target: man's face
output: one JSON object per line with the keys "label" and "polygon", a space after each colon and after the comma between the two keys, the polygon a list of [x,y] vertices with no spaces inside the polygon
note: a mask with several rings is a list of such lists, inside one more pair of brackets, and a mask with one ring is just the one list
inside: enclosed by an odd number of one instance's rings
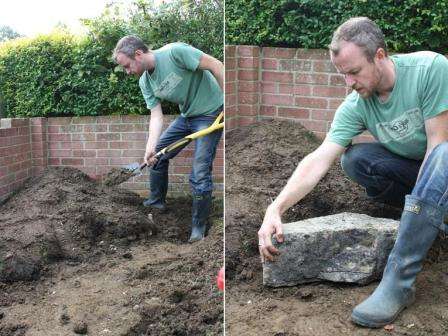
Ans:
{"label": "man's face", "polygon": [[138,50],[135,55],[134,59],[131,58],[122,53],[118,53],[117,57],[116,58],[117,63],[122,66],[125,71],[128,75],[134,75],[139,77],[144,73],[145,69],[141,53]]}
{"label": "man's face", "polygon": [[331,59],[338,72],[344,75],[347,86],[348,86],[357,91],[362,98],[366,99],[372,96],[376,91],[381,79],[381,72],[378,63],[378,57],[375,55],[373,62],[369,62],[362,49],[353,43],[343,41],[340,45],[340,49],[338,55],[336,56],[331,53]]}

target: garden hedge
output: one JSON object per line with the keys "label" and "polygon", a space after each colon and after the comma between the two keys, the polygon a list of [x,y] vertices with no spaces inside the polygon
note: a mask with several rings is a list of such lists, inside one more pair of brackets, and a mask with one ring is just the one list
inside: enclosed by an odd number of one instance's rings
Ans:
{"label": "garden hedge", "polygon": [[367,16],[377,22],[384,32],[389,50],[396,52],[407,52],[421,50],[431,50],[443,53],[448,53],[448,0],[360,0],[344,1],[298,0],[226,0],[226,44],[243,44],[263,46],[274,46],[304,48],[326,48],[330,42],[333,31],[348,18],[356,16]]}
{"label": "garden hedge", "polygon": [[[136,0],[131,11],[124,15],[112,8],[99,17],[82,21],[89,32],[83,36],[75,36],[63,29],[57,30],[50,34],[32,38],[23,38],[0,43],[0,111],[2,117],[78,116],[124,114],[144,114],[148,113],[138,85],[138,79],[126,75],[111,59],[112,51],[117,41],[124,35],[133,34],[139,35],[152,48],[158,48],[170,42],[181,41],[188,43],[222,60],[223,56],[223,29],[222,20],[223,14],[222,1],[204,0],[195,5],[190,1],[178,0],[154,10],[151,6],[151,2],[146,0]],[[179,112],[177,105],[164,103],[163,107],[165,114],[174,114]],[[216,24],[220,19],[222,24]]]}

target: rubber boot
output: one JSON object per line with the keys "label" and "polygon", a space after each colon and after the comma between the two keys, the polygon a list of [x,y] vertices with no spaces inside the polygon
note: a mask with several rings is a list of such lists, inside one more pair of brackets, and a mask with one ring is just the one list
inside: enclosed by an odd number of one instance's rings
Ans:
{"label": "rubber boot", "polygon": [[150,169],[150,197],[143,202],[143,205],[147,207],[152,207],[161,210],[166,210],[166,205],[165,201],[168,188],[168,171],[161,171],[153,169]]}
{"label": "rubber boot", "polygon": [[211,205],[212,201],[212,197],[211,193],[206,193],[208,194],[193,195],[192,218],[192,225],[191,234],[189,240],[190,243],[198,241],[204,238],[206,230],[208,218],[210,213]]}
{"label": "rubber boot", "polygon": [[355,323],[365,327],[378,328],[393,322],[402,310],[412,304],[415,298],[415,291],[414,284],[417,274],[421,271],[423,262],[427,253],[437,236],[440,226],[443,221],[444,211],[441,207],[428,204],[415,196],[407,195],[403,213],[401,219],[397,239],[388,259],[381,282],[372,295],[353,310],[351,318]]}

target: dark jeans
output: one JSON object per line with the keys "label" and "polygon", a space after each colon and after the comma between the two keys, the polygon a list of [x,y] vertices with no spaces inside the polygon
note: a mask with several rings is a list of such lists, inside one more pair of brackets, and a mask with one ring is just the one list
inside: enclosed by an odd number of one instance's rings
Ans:
{"label": "dark jeans", "polygon": [[[212,192],[213,188],[212,173],[213,161],[216,153],[216,149],[222,134],[222,129],[213,132],[194,141],[195,145],[192,171],[189,179],[192,191],[195,196]],[[156,147],[157,152],[178,140],[188,135],[206,128],[212,124],[222,110],[222,106],[211,115],[191,117],[187,118],[180,116],[174,120],[162,134]],[[168,172],[169,160],[176,156],[184,147],[181,147],[161,157],[157,163],[153,167],[153,169],[162,172]]]}
{"label": "dark jeans", "polygon": [[404,158],[389,151],[378,143],[361,143],[349,147],[343,155],[341,159],[341,165],[346,174],[354,181],[364,187],[368,196],[376,201],[399,207],[403,207],[406,194],[411,194],[415,184],[422,161],[413,160]]}
{"label": "dark jeans", "polygon": [[[436,207],[443,207],[446,214],[448,210],[448,140],[436,146],[428,157],[417,181],[417,177],[422,161],[407,159],[392,153],[377,143],[367,143],[354,145],[347,149],[341,160],[342,168],[350,178],[365,188],[368,195],[374,200],[403,208],[405,195],[410,194]],[[441,223],[441,229],[448,233],[448,227]],[[446,215],[444,222],[448,222]]]}

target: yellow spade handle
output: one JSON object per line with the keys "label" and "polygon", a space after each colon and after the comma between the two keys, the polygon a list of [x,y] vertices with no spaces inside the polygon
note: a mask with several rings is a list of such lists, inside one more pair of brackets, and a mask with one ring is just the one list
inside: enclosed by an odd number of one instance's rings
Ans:
{"label": "yellow spade handle", "polygon": [[207,128],[188,135],[181,139],[164,148],[158,152],[154,157],[158,159],[163,155],[181,146],[186,145],[190,142],[196,139],[204,136],[224,127],[223,117],[225,112],[221,112],[213,123],[213,124],[208,127]]}

